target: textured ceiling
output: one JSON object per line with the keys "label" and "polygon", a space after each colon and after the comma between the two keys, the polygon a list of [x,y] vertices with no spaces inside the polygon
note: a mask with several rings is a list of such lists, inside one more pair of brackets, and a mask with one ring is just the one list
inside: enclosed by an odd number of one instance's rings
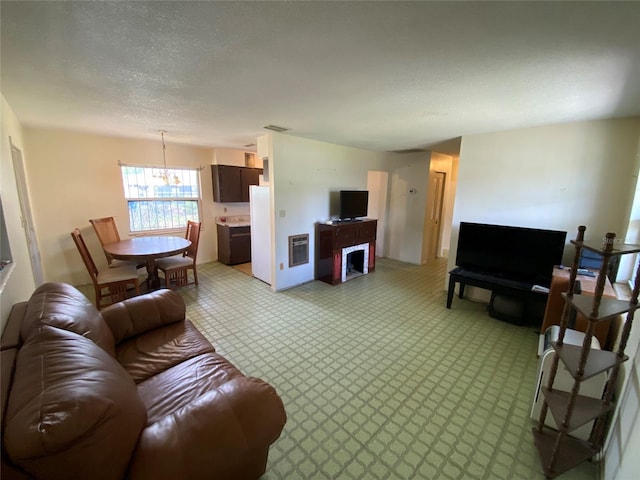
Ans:
{"label": "textured ceiling", "polygon": [[1,0],[1,91],[23,125],[56,127],[141,138],[158,138],[158,129],[167,130],[167,141],[214,147],[240,148],[255,141],[269,123],[289,128],[292,135],[373,150],[395,150],[423,148],[449,141],[440,151],[455,149],[457,136],[547,124],[640,115],[640,2],[203,2],[60,2],[13,2]]}

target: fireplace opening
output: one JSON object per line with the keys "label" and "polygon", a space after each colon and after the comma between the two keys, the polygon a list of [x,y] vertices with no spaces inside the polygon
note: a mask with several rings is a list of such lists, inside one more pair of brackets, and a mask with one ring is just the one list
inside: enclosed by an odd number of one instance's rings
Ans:
{"label": "fireplace opening", "polygon": [[361,275],[364,273],[364,259],[365,255],[363,250],[357,250],[347,254],[346,273],[347,277],[351,277]]}
{"label": "fireplace opening", "polygon": [[368,273],[369,251],[369,244],[366,243],[342,248],[341,269],[341,281],[344,282],[351,279]]}

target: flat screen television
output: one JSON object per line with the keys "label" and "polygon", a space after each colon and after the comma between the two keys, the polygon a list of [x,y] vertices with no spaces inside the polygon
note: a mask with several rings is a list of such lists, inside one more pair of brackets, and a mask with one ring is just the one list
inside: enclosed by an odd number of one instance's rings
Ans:
{"label": "flat screen television", "polygon": [[548,286],[551,280],[554,265],[561,265],[567,232],[511,226],[461,222],[459,232],[456,261],[456,265],[468,270],[495,275],[513,280]]}
{"label": "flat screen television", "polygon": [[366,217],[368,213],[368,191],[342,190],[340,193],[340,206],[339,213],[340,219],[351,219],[351,220],[362,217]]}

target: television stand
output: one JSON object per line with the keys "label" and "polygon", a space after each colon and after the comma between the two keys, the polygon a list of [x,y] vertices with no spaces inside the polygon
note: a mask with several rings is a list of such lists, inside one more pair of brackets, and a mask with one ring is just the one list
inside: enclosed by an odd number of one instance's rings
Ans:
{"label": "television stand", "polygon": [[457,267],[449,272],[449,279],[446,308],[451,309],[452,302],[455,290],[455,284],[459,282],[459,298],[463,300],[465,287],[469,285],[491,291],[491,299],[487,308],[491,317],[496,318],[520,325],[531,324],[540,324],[543,316],[548,294],[543,291],[533,290],[533,283],[503,277],[497,274],[484,273]]}

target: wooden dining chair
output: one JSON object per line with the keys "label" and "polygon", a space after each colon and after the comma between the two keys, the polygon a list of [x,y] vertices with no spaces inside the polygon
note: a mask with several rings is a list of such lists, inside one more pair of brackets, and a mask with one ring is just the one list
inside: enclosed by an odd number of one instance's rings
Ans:
{"label": "wooden dining chair", "polygon": [[[140,294],[137,270],[135,265],[125,265],[117,267],[109,268],[99,272],[95,264],[79,229],[77,227],[71,234],[75,244],[90,275],[94,286],[96,306],[99,309],[126,299],[131,288],[135,291],[135,296]],[[108,300],[103,305],[103,299]]]}
{"label": "wooden dining chair", "polygon": [[[103,217],[105,218],[90,219],[90,221],[102,246],[109,243],[120,242],[120,237],[114,217]],[[145,267],[145,264],[138,264],[135,262],[116,259],[113,257],[103,249],[109,267],[131,266],[132,265],[137,268],[141,268]]]}
{"label": "wooden dining chair", "polygon": [[[201,222],[188,221],[185,238],[191,242],[190,246],[183,254],[156,260],[156,268],[164,274],[166,288],[176,288],[193,284],[198,285],[196,261],[201,226]],[[193,270],[193,281],[189,282],[188,270]]]}

